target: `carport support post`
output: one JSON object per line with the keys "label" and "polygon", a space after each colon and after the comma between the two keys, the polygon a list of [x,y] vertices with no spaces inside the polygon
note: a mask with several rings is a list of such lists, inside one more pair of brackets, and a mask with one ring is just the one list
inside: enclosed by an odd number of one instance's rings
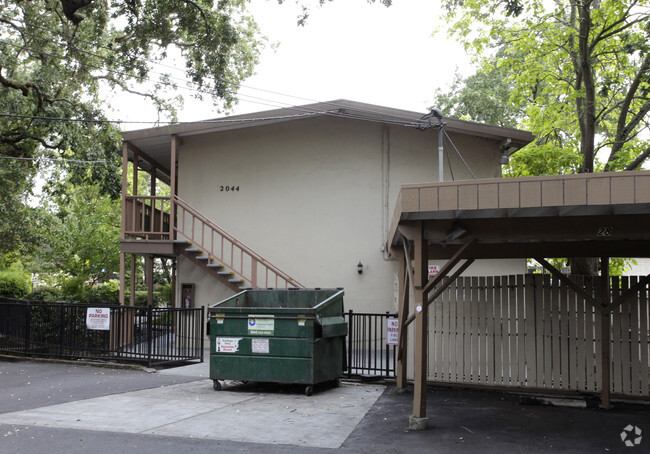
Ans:
{"label": "carport support post", "polygon": [[399,297],[398,309],[399,331],[398,354],[396,369],[396,386],[397,392],[405,392],[407,389],[407,338],[405,331],[408,329],[404,322],[408,316],[409,308],[409,291],[407,279],[407,268],[406,263],[407,257],[403,252],[395,251],[393,253],[399,257],[399,274],[398,278],[399,282],[398,287]]}
{"label": "carport support post", "polygon": [[428,313],[424,288],[427,282],[428,272],[427,246],[424,237],[424,225],[420,222],[414,240],[414,304],[416,313],[415,320],[415,355],[414,364],[415,374],[413,415],[409,419],[409,429],[423,429],[427,428],[426,405],[427,361],[428,327]]}
{"label": "carport support post", "polygon": [[610,354],[611,346],[610,313],[611,291],[610,286],[609,257],[601,257],[601,296],[600,298],[602,307],[601,316],[601,404],[604,409],[610,407],[610,376],[611,358]]}

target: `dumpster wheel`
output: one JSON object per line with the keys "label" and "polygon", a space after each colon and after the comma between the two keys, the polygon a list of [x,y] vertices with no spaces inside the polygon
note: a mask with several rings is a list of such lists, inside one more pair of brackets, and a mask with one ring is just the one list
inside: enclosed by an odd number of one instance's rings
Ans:
{"label": "dumpster wheel", "polygon": [[305,391],[305,395],[307,396],[311,396],[313,393],[313,386],[309,385],[310,386],[306,386]]}
{"label": "dumpster wheel", "polygon": [[213,387],[215,391],[220,391],[222,388],[221,384],[217,379],[213,380]]}

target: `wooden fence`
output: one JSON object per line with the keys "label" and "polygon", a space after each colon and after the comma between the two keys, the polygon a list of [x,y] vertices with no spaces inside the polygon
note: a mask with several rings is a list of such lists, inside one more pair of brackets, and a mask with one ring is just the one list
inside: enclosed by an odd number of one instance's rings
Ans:
{"label": "wooden fence", "polygon": [[[439,382],[532,388],[548,390],[599,392],[601,371],[600,317],[593,307],[564,284],[548,275],[536,275],[458,278],[430,307],[429,316],[430,342],[428,362],[428,381]],[[648,286],[616,308],[610,316],[611,341],[611,392],[624,396],[650,398],[650,318]],[[612,297],[617,296],[638,282],[638,277],[612,277]],[[572,278],[579,284],[593,290],[597,288],[599,278]]]}

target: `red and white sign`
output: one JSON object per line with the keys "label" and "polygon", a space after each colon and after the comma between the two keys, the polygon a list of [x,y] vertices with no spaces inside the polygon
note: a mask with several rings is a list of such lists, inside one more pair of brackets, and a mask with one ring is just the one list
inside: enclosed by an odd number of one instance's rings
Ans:
{"label": "red and white sign", "polygon": [[435,276],[440,272],[440,268],[439,265],[429,265],[428,268],[428,276],[431,277]]}
{"label": "red and white sign", "polygon": [[86,323],[87,329],[94,330],[110,330],[110,308],[87,308],[87,314]]}
{"label": "red and white sign", "polygon": [[215,348],[216,352],[225,353],[235,353],[239,351],[239,343],[242,338],[233,338],[217,337],[215,340]]}
{"label": "red and white sign", "polygon": [[396,318],[387,318],[386,329],[386,345],[397,345],[399,337],[399,320]]}

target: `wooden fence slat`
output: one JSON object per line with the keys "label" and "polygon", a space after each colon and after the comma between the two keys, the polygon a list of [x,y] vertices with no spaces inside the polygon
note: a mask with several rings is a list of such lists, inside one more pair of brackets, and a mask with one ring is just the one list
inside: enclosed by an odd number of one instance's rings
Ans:
{"label": "wooden fence slat", "polygon": [[554,314],[556,309],[558,295],[556,289],[557,280],[551,280],[550,275],[548,287],[549,295],[545,298],[548,302],[546,309],[546,314],[545,327],[547,331],[548,341],[545,346],[545,365],[547,381],[546,386],[548,388],[554,388],[557,384],[556,370],[553,369],[554,359],[557,361],[557,341],[555,337],[558,329],[556,325],[556,319]]}
{"label": "wooden fence slat", "polygon": [[568,340],[569,334],[568,298],[569,288],[564,282],[561,282],[559,290],[558,307],[558,321],[560,328],[559,346],[560,356],[560,367],[561,389],[572,389],[569,370],[569,344]]}
{"label": "wooden fence slat", "polygon": [[[632,394],[631,387],[631,371],[632,363],[638,363],[638,359],[635,359],[632,353],[634,349],[632,342],[630,330],[632,329],[631,312],[631,307],[630,300],[620,306],[621,312],[621,326],[620,324],[621,334],[620,342],[621,354],[619,364],[621,371],[621,377],[620,388],[622,393],[628,395]],[[619,278],[620,283],[620,287],[617,286],[618,294],[624,294],[629,288],[629,279],[626,275]],[[613,361],[617,361],[616,356]],[[635,328],[638,332],[638,328]]]}
{"label": "wooden fence slat", "polygon": [[524,306],[525,328],[525,347],[526,369],[526,386],[537,387],[537,379],[536,360],[535,360],[537,336],[535,323],[536,319],[536,313],[534,301],[534,276],[527,273],[524,277]]}
{"label": "wooden fence slat", "polygon": [[459,321],[462,325],[462,320],[459,319],[462,317],[462,311],[459,311],[458,302],[458,290],[457,281],[451,285],[453,285],[453,289],[450,293],[450,325],[451,329],[450,344],[450,380],[454,382],[461,382],[462,368],[461,370],[461,374],[459,374],[459,366],[462,366],[462,338],[459,334]]}
{"label": "wooden fence slat", "polygon": [[525,322],[525,315],[524,282],[524,275],[515,275],[516,291],[516,326],[517,360],[518,374],[517,385],[521,386],[525,386],[527,381],[526,372],[525,342],[527,336]]}
{"label": "wooden fence slat", "polygon": [[441,345],[442,353],[441,376],[441,381],[450,381],[449,377],[450,347],[451,332],[450,329],[450,305],[449,301],[450,295],[450,289],[449,286],[441,296],[442,301],[442,347]]}
{"label": "wooden fence slat", "polygon": [[518,370],[517,325],[517,291],[515,283],[516,281],[515,276],[508,276],[508,345],[509,360],[508,361],[508,384],[517,386],[519,382]]}
{"label": "wooden fence slat", "polygon": [[486,282],[486,307],[487,311],[486,315],[487,349],[487,383],[493,384],[496,382],[495,363],[495,339],[496,335],[495,330],[495,319],[494,298],[496,285],[494,276],[488,276]]}
{"label": "wooden fence slat", "polygon": [[544,275],[533,275],[534,289],[535,319],[537,324],[536,339],[536,379],[537,387],[542,388],[546,387],[544,369],[544,355],[546,334],[545,327],[544,298]]}
{"label": "wooden fence slat", "polygon": [[577,325],[579,322],[577,316],[578,310],[576,302],[576,294],[567,289],[566,304],[566,312],[568,328],[568,381],[569,389],[579,389],[578,380],[577,381],[579,366],[577,363]]}
{"label": "wooden fence slat", "polygon": [[586,389],[587,383],[587,352],[590,344],[586,338],[586,318],[589,312],[585,310],[585,304],[587,304],[582,298],[575,294],[573,299],[575,310],[576,330],[575,355],[574,359],[576,363],[575,368],[575,378],[573,381],[576,385],[577,389]]}
{"label": "wooden fence slat", "polygon": [[487,306],[485,296],[486,291],[485,286],[485,276],[478,277],[478,289],[476,293],[476,300],[478,320],[478,352],[476,356],[478,363],[478,383],[487,383],[487,377],[486,373],[487,365],[487,347],[486,343],[487,339],[487,319],[486,321]]}
{"label": "wooden fence slat", "polygon": [[467,279],[471,281],[471,295],[468,295],[469,299],[470,323],[469,343],[470,357],[469,373],[471,383],[477,383],[479,375],[478,372],[478,337],[479,333],[478,328],[478,311],[479,307],[478,302],[478,277],[472,277]]}
{"label": "wooden fence slat", "polygon": [[504,384],[504,363],[505,359],[503,351],[504,340],[503,325],[504,316],[503,312],[504,300],[504,294],[507,290],[507,286],[503,284],[505,279],[502,275],[495,278],[494,305],[494,324],[495,336],[494,349],[495,355],[494,368],[494,383],[498,385]]}
{"label": "wooden fence slat", "polygon": [[648,298],[649,290],[648,285],[640,291],[639,300],[639,336],[641,344],[640,347],[640,367],[641,391],[644,396],[650,396],[650,312],[649,308],[650,298]]}
{"label": "wooden fence slat", "polygon": [[[631,367],[630,392],[633,395],[641,395],[642,391],[640,377],[640,357],[641,343],[639,337],[639,298],[637,293],[635,298],[631,298],[628,302],[623,304],[628,306],[630,317],[630,324],[629,328],[630,336],[630,343],[631,357],[630,355]],[[632,287],[638,283],[638,277],[629,277],[628,288]]]}
{"label": "wooden fence slat", "polygon": [[[612,392],[617,393],[621,393],[623,390],[621,385],[622,381],[622,369],[620,361],[622,357],[622,336],[623,334],[621,328],[621,308],[620,306],[614,309],[611,319],[611,328],[612,332],[611,339],[611,372]],[[614,299],[620,295],[620,282],[617,276],[613,276],[612,279],[612,295]],[[613,362],[616,357],[619,361]]]}

